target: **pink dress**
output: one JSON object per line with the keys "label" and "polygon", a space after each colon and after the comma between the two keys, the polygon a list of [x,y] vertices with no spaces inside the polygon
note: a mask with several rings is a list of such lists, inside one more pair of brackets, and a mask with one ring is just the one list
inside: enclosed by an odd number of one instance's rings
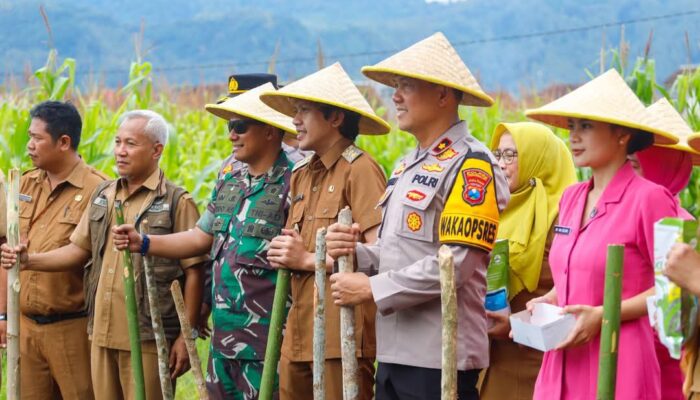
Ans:
{"label": "pink dress", "polygon": [[[689,212],[682,208],[677,194],[688,185],[692,173],[693,165],[691,155],[686,152],[655,146],[636,153],[644,178],[667,188],[675,197],[677,216],[684,219],[695,220]],[[661,373],[661,400],[685,400],[682,390],[684,376],[680,367],[680,361],[672,358],[668,350],[660,341],[658,335],[654,335],[655,347]]]}
{"label": "pink dress", "polygon": [[[597,306],[603,303],[606,251],[608,244],[625,244],[622,299],[631,298],[653,286],[653,223],[662,218],[676,215],[676,206],[673,197],[666,189],[636,175],[629,163],[625,163],[606,188],[595,207],[594,215],[584,227],[581,223],[587,194],[592,186],[592,181],[576,184],[566,190],[561,198],[559,220],[555,228],[555,235],[549,258],[558,300],[560,306],[581,304]],[[574,400],[592,400],[596,397],[599,351],[599,335],[586,344],[573,348],[545,353],[542,366],[536,382],[534,399],[551,400],[559,399]],[[616,396],[616,400],[658,400],[660,396],[660,371],[655,352],[653,331],[646,316],[638,319],[623,322],[620,331]]]}

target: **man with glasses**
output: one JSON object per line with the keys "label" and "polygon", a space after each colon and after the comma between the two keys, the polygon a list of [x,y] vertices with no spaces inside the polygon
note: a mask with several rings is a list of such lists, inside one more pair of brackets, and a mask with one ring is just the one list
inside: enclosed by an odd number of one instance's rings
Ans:
{"label": "man with glasses", "polygon": [[256,399],[259,392],[277,275],[277,271],[269,265],[266,254],[271,239],[278,235],[284,225],[289,207],[288,196],[293,165],[281,149],[283,135],[295,133],[291,119],[269,108],[258,99],[260,92],[274,90],[273,84],[268,83],[219,104],[206,106],[207,110],[220,117],[229,120],[230,135],[235,157],[240,167],[227,172],[217,180],[209,205],[194,229],[180,233],[162,236],[141,236],[129,225],[115,228],[115,245],[120,249],[128,247],[155,256],[177,258],[190,257],[209,252],[213,261],[211,294],[213,303],[212,311],[213,329],[207,377],[207,388],[213,399]]}
{"label": "man with glasses", "polygon": [[[250,73],[248,74],[236,74],[229,76],[228,83],[228,94],[217,100],[217,104],[221,104],[227,100],[266,83],[271,83],[276,90],[278,87],[277,80],[277,76],[273,74],[261,73]],[[281,147],[291,162],[295,163],[300,161],[310,154],[299,149],[299,143],[294,135],[285,135]],[[232,153],[224,160],[219,170],[218,177],[220,178],[225,174],[241,167],[242,163],[235,159],[235,148]],[[233,128],[228,124],[228,133]]]}

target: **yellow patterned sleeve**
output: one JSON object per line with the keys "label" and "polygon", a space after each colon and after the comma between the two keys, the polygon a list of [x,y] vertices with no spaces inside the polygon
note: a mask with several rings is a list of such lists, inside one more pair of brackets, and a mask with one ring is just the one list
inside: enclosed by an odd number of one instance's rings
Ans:
{"label": "yellow patterned sleeve", "polygon": [[476,153],[470,153],[465,158],[460,167],[452,187],[447,198],[444,209],[440,217],[439,232],[439,239],[442,244],[449,244],[473,246],[488,251],[492,250],[496,237],[499,221],[499,212],[492,165],[486,154]]}

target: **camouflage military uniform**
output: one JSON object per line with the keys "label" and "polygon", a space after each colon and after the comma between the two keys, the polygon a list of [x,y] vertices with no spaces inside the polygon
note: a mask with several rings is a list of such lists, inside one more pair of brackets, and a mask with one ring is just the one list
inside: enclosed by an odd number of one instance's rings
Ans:
{"label": "camouflage military uniform", "polygon": [[238,399],[256,399],[259,390],[271,311],[277,275],[277,271],[270,268],[266,258],[266,253],[271,239],[279,234],[284,225],[289,207],[288,193],[293,165],[284,152],[280,152],[274,166],[265,174],[259,177],[252,177],[243,163],[239,169],[228,172],[218,180],[210,202],[205,213],[197,224],[202,230],[215,236],[210,254],[213,261],[212,309],[213,329],[207,379],[208,390],[215,398]]}

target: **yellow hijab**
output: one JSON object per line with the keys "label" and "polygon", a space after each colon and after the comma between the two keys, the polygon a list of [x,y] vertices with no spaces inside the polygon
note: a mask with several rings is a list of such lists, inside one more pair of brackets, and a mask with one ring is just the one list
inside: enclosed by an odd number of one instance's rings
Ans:
{"label": "yellow hijab", "polygon": [[560,198],[565,188],[577,182],[575,168],[570,154],[564,142],[560,139],[548,128],[540,124],[529,122],[501,123],[495,129],[491,142],[491,148],[496,149],[503,133],[511,133],[516,146],[518,166],[517,190],[511,194],[511,199],[501,216],[497,238],[509,240],[509,252],[510,262],[508,294],[511,299],[525,288],[532,293],[538,286],[546,242],[551,228],[558,215]]}

